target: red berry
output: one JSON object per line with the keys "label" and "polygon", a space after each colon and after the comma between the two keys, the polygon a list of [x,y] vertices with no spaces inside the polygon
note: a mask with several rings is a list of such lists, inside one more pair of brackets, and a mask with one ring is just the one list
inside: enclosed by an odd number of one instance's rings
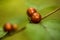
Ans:
{"label": "red berry", "polygon": [[31,22],[34,23],[39,23],[41,20],[41,15],[40,14],[36,12],[36,13],[33,14],[31,18]]}
{"label": "red berry", "polygon": [[9,32],[13,31],[12,30],[12,25],[10,23],[6,23],[4,26],[4,31]]}
{"label": "red berry", "polygon": [[13,24],[12,27],[12,28],[14,31],[17,30],[18,26],[17,28],[17,24]]}
{"label": "red berry", "polygon": [[28,8],[27,13],[27,14],[30,18],[32,15],[33,14],[36,12],[37,12],[35,8]]}

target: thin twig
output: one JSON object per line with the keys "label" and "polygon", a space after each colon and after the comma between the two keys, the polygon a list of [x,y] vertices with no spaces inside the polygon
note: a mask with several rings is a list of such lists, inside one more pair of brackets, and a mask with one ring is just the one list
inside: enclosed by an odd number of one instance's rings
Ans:
{"label": "thin twig", "polygon": [[46,18],[56,12],[60,10],[60,8],[58,8],[53,11],[49,13],[42,18],[42,20]]}
{"label": "thin twig", "polygon": [[1,40],[9,36],[11,36],[24,30],[26,27],[24,27],[15,32],[12,32],[12,34],[8,33],[2,37],[0,39]]}

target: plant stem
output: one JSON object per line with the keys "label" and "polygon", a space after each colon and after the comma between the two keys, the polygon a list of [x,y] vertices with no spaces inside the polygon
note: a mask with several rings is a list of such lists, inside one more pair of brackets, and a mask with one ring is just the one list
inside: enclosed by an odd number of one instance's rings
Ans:
{"label": "plant stem", "polygon": [[53,11],[49,13],[43,17],[42,16],[42,20],[46,18],[51,15],[60,10],[60,8],[58,8]]}
{"label": "plant stem", "polygon": [[9,36],[13,36],[13,35],[22,31],[27,27],[24,27],[22,28],[17,31],[11,33],[7,33],[7,34],[0,38],[0,40],[2,40],[7,37]]}

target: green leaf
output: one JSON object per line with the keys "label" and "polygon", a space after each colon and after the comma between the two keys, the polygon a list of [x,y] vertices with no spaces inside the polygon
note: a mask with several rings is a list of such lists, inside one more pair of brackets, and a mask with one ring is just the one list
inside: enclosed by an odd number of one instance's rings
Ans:
{"label": "green leaf", "polygon": [[46,28],[45,30],[41,24],[27,24],[27,28],[26,33],[28,38],[29,36],[29,40],[48,40],[49,39],[50,40],[51,36],[49,34],[46,30]]}
{"label": "green leaf", "polygon": [[44,22],[43,23],[43,24],[46,28],[49,33],[54,39],[55,40],[59,40],[60,38],[59,39],[60,35],[60,21],[56,20],[49,20]]}
{"label": "green leaf", "polygon": [[4,32],[2,28],[0,28],[0,38],[4,37],[7,33],[8,32]]}

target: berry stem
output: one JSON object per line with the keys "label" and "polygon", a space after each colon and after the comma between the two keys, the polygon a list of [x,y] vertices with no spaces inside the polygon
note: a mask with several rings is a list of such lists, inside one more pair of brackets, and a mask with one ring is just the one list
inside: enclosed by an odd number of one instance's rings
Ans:
{"label": "berry stem", "polygon": [[56,12],[60,10],[60,8],[58,8],[53,11],[49,13],[43,17],[42,16],[42,20],[46,18]]}

